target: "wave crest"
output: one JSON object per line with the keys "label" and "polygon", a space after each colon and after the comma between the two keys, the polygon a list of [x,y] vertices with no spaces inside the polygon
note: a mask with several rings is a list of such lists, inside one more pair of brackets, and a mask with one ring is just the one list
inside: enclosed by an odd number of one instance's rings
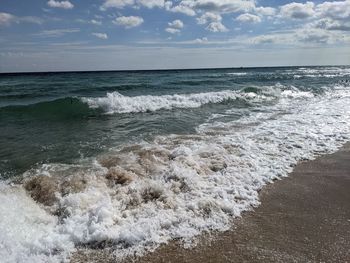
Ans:
{"label": "wave crest", "polygon": [[207,104],[214,104],[237,100],[244,100],[250,102],[258,102],[269,101],[288,94],[287,96],[296,95],[292,97],[311,97],[313,93],[307,92],[302,92],[296,89],[294,89],[289,92],[283,92],[281,95],[281,89],[282,85],[278,85],[273,87],[256,87],[248,89],[238,90],[226,90],[215,92],[194,93],[188,94],[161,95],[159,96],[146,95],[130,97],[122,95],[118,92],[107,93],[106,97],[92,98],[82,98],[82,101],[88,104],[92,108],[101,108],[109,114],[118,113],[127,113],[150,112],[161,110],[169,110],[177,108],[197,108]]}
{"label": "wave crest", "polygon": [[155,96],[148,95],[131,97],[122,95],[118,92],[107,93],[107,97],[95,98],[83,98],[83,102],[86,102],[92,108],[102,108],[108,113],[131,113],[155,111],[163,109],[168,110],[175,108],[197,108],[203,105],[211,103],[220,103],[229,100],[233,100],[237,98],[237,93],[234,91],[223,91],[219,92],[212,92],[193,94],[179,94]]}

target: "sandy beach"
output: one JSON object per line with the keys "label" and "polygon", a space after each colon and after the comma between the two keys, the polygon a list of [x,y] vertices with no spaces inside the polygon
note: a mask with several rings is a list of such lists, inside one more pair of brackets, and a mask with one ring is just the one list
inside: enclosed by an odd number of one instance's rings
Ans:
{"label": "sandy beach", "polygon": [[[152,262],[156,263],[165,262],[258,262],[350,262],[350,144],[347,144],[336,153],[320,157],[315,160],[303,162],[297,165],[290,176],[267,186],[260,193],[261,205],[253,211],[244,213],[242,217],[235,220],[231,230],[223,233],[216,233],[202,236],[199,240],[197,246],[191,249],[185,249],[175,242],[161,247],[154,252],[133,260],[138,263]],[[116,262],[107,250],[103,250],[81,250],[73,256],[71,262]],[[130,262],[129,258],[124,262]]]}

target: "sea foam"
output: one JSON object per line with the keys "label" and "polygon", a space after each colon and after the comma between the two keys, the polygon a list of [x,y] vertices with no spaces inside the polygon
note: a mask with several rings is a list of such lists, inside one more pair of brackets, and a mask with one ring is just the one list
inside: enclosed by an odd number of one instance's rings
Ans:
{"label": "sea foam", "polygon": [[[174,239],[181,239],[187,247],[192,245],[195,237],[206,231],[217,230],[222,231],[230,228],[232,218],[239,216],[243,212],[259,205],[258,192],[264,185],[287,175],[300,160],[311,159],[321,154],[333,152],[350,139],[350,91],[348,87],[339,86],[318,96],[292,88],[273,95],[277,100],[275,104],[257,105],[249,113],[234,121],[222,122],[219,115],[211,116],[207,122],[197,127],[197,133],[190,135],[157,136],[152,142],[142,142],[111,150],[93,160],[86,160],[78,165],[48,164],[27,172],[23,182],[24,187],[35,178],[47,177],[45,184],[54,185],[56,199],[53,204],[37,203],[30,197],[36,198],[36,191],[41,191],[44,187],[31,187],[26,193],[21,185],[1,185],[0,198],[2,208],[0,227],[3,234],[0,238],[1,256],[11,262],[66,261],[67,255],[82,245],[93,248],[112,247],[116,258],[122,258],[129,255],[142,254]],[[223,113],[229,115],[243,109],[234,108]],[[146,101],[144,97],[137,101],[140,105]],[[177,96],[169,94],[170,102]],[[39,186],[44,182],[37,180]],[[28,228],[29,234],[24,233]]]}
{"label": "sea foam", "polygon": [[264,95],[260,95],[252,92],[244,93],[232,90],[227,90],[223,91],[199,93],[164,95],[158,96],[146,95],[130,97],[122,95],[118,92],[107,93],[106,97],[94,98],[82,98],[82,101],[88,104],[92,108],[102,108],[108,113],[132,113],[153,111],[162,110],[170,110],[176,108],[197,108],[210,103],[220,103],[231,100],[241,99],[251,101],[272,99],[272,97],[267,97]]}
{"label": "sea foam", "polygon": [[70,236],[60,233],[58,223],[58,219],[44,210],[39,204],[29,197],[21,186],[11,186],[0,182],[0,205],[1,203],[0,216],[1,220],[0,225],[0,254],[1,262],[7,263],[20,262],[59,262],[67,260],[68,253],[74,251],[74,243],[70,241]]}

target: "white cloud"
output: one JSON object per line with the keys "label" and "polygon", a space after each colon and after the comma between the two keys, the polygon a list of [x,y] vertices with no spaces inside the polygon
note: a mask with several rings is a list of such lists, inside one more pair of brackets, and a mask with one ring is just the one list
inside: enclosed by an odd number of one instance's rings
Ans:
{"label": "white cloud", "polygon": [[91,22],[90,23],[94,25],[102,25],[102,22],[94,19],[93,19],[89,21]]}
{"label": "white cloud", "polygon": [[134,8],[138,8],[142,6],[150,9],[155,8],[164,8],[165,6],[165,1],[163,0],[106,0],[103,4],[100,9],[105,10],[109,8],[114,8],[121,9],[125,7],[130,6]]}
{"label": "white cloud", "polygon": [[334,31],[350,31],[350,21],[348,22],[337,21],[329,18],[324,18],[311,23],[308,25],[312,28],[316,28]]}
{"label": "white cloud", "polygon": [[17,18],[17,22],[24,22],[36,24],[43,24],[44,21],[41,18],[32,16],[27,16],[23,17],[15,17]]}
{"label": "white cloud", "polygon": [[204,38],[198,38],[194,40],[194,43],[199,44],[203,44],[208,43],[208,38],[206,37],[202,37]]}
{"label": "white cloud", "polygon": [[322,17],[328,17],[334,19],[350,19],[350,0],[345,0],[347,1],[343,1],[325,2],[318,5],[317,4],[316,10],[317,14]]}
{"label": "white cloud", "polygon": [[344,1],[325,2],[318,4],[315,8],[315,13],[314,17],[318,20],[312,22],[307,25],[308,28],[321,29],[329,31],[350,31],[350,0]]}
{"label": "white cloud", "polygon": [[173,5],[172,1],[165,1],[164,6],[166,10],[169,10],[172,6]]}
{"label": "white cloud", "polygon": [[177,34],[181,32],[179,29],[173,28],[169,28],[169,27],[164,30],[167,32],[173,34]]}
{"label": "white cloud", "polygon": [[47,3],[47,5],[53,8],[72,9],[75,6],[69,1],[61,1],[49,0]]}
{"label": "white cloud", "polygon": [[211,22],[211,24],[210,22],[206,28],[206,30],[213,32],[226,32],[229,30],[220,22]]}
{"label": "white cloud", "polygon": [[134,16],[123,16],[116,18],[113,22],[114,24],[122,26],[126,28],[129,28],[136,27],[142,24],[144,21],[142,17]]}
{"label": "white cloud", "polygon": [[228,30],[222,23],[222,18],[220,14],[211,12],[207,12],[198,18],[197,19],[197,23],[201,25],[203,25],[208,24],[206,28],[206,30],[213,32],[227,32]]}
{"label": "white cloud", "polygon": [[243,14],[242,14],[237,17],[236,20],[243,23],[259,23],[261,22],[261,18],[259,16],[247,13]]}
{"label": "white cloud", "polygon": [[[329,44],[336,43],[340,40],[347,39],[346,32],[350,32],[350,0],[346,0],[344,1],[337,1],[329,2],[327,1],[316,5],[313,2],[299,3],[294,2],[280,7],[280,12],[278,16],[279,19],[289,18],[290,19],[301,20],[308,19],[309,23],[301,25],[299,29],[298,34],[294,35],[301,42]],[[343,35],[337,34],[334,31],[343,32]]]}
{"label": "white cloud", "polygon": [[169,27],[175,28],[176,29],[180,29],[184,27],[184,25],[182,21],[180,20],[175,20],[173,21],[168,23]]}
{"label": "white cloud", "polygon": [[[248,41],[251,44],[272,44],[277,43],[281,40],[281,36],[277,34],[278,35],[272,34],[270,35],[261,35],[250,38]],[[282,35],[283,37],[285,36],[283,35]]]}
{"label": "white cloud", "polygon": [[198,13],[204,12],[223,13],[247,12],[255,8],[255,0],[182,0],[178,2],[177,0],[178,4],[174,6],[172,2],[168,1],[165,4],[167,11],[182,13],[189,16],[194,16]]}
{"label": "white cloud", "polygon": [[309,43],[318,43],[316,44],[325,43],[330,44],[335,42],[334,35],[335,37],[335,35],[324,30],[319,29],[303,28],[305,29],[298,30],[296,31],[295,36],[299,41]]}
{"label": "white cloud", "polygon": [[38,24],[42,24],[43,22],[44,21],[40,18],[31,16],[20,17],[7,13],[0,12],[0,26],[8,26],[13,23],[20,23],[24,22]]}
{"label": "white cloud", "polygon": [[280,16],[283,18],[300,19],[304,19],[312,17],[315,13],[314,9],[315,5],[313,2],[306,2],[305,4],[301,3],[297,3],[293,2],[280,7]]}
{"label": "white cloud", "polygon": [[157,7],[158,8],[163,8],[165,5],[165,1],[163,0],[138,0],[137,2],[138,4],[146,7],[150,9]]}
{"label": "white cloud", "polygon": [[72,28],[70,29],[60,29],[48,30],[44,30],[39,33],[35,34],[36,36],[45,37],[59,37],[64,35],[68,33],[75,33],[80,32],[80,29],[78,28]]}
{"label": "white cloud", "polygon": [[247,12],[255,8],[255,0],[180,0],[178,4],[174,6],[172,2],[170,4],[170,1],[166,2],[166,10],[173,12],[177,12],[185,14],[191,16],[195,16],[199,12],[207,12],[224,13]]}
{"label": "white cloud", "polygon": [[221,15],[217,14],[218,13],[207,12],[203,14],[203,15],[198,18],[197,19],[197,23],[201,25],[213,22],[220,22],[222,19]]}
{"label": "white cloud", "polygon": [[254,8],[255,6],[255,1],[253,0],[185,0],[181,2],[188,4],[187,5],[192,7],[193,9],[198,10],[213,12],[225,13],[244,12],[248,11]]}
{"label": "white cloud", "polygon": [[276,13],[276,9],[271,7],[257,7],[253,10],[258,14],[264,16],[274,16]]}
{"label": "white cloud", "polygon": [[170,5],[166,6],[166,9],[169,11],[177,13],[182,13],[189,16],[195,16],[196,14],[196,12],[191,8],[185,5],[179,4],[181,5],[174,6],[176,7],[171,7]]}
{"label": "white cloud", "polygon": [[108,40],[108,35],[105,33],[92,33],[92,35],[98,38],[106,40],[107,38]]}
{"label": "white cloud", "polygon": [[168,23],[168,25],[169,27],[164,30],[167,32],[173,34],[178,34],[182,31],[181,30],[184,26],[183,22],[180,20],[175,20],[173,21]]}
{"label": "white cloud", "polygon": [[[342,20],[346,22],[350,21],[350,0],[346,0],[344,1],[337,1],[329,2],[327,1],[316,5],[312,2],[300,3],[293,2],[282,6],[280,8],[279,18],[306,19],[320,19],[327,18],[335,20]],[[256,9],[259,14],[259,8],[256,8]]]}
{"label": "white cloud", "polygon": [[135,3],[135,1],[133,0],[106,0],[101,7],[101,10],[105,10],[109,8],[118,8],[120,9],[130,5],[134,5]]}
{"label": "white cloud", "polygon": [[286,46],[298,46],[302,47],[307,46],[321,46],[335,44],[343,44],[348,42],[349,37],[345,35],[338,31],[329,31],[317,28],[312,27],[308,24],[301,28],[279,32],[263,35],[255,36],[241,41],[243,44],[244,42],[256,45],[257,44],[266,44],[270,46],[272,44]]}
{"label": "white cloud", "polygon": [[97,20],[93,19],[89,20],[79,19],[75,20],[80,23],[86,24],[90,24],[99,26],[102,25],[102,21]]}
{"label": "white cloud", "polygon": [[8,13],[2,13],[1,11],[0,16],[0,25],[9,25],[14,21],[16,17]]}

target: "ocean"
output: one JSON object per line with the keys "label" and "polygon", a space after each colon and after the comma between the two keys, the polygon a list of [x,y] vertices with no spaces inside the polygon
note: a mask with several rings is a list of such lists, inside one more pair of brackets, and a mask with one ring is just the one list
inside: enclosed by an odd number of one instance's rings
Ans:
{"label": "ocean", "polygon": [[298,162],[335,151],[350,139],[350,66],[328,66],[324,67],[290,67],[149,71],[0,74],[0,257],[7,262],[65,262],[78,248],[112,249],[117,259],[132,255],[140,255],[172,240],[181,240],[184,246],[195,246],[197,236],[205,232],[228,230],[232,225],[232,219],[259,205],[258,191],[265,185],[288,175]]}

